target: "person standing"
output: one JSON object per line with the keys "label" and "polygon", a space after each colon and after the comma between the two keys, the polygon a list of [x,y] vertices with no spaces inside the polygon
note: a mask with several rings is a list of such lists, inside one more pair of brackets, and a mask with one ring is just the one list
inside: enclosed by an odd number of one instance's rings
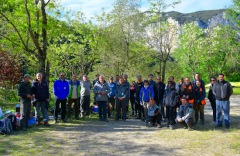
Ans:
{"label": "person standing", "polygon": [[209,101],[210,101],[213,112],[213,123],[216,124],[216,99],[214,94],[213,93],[213,86],[216,81],[216,79],[217,78],[213,77],[209,80],[212,81],[209,83],[211,83],[209,88],[208,97]]}
{"label": "person standing", "polygon": [[128,75],[126,74],[125,73],[123,77],[125,85],[126,86],[128,90],[125,102],[126,102],[125,107],[126,105],[126,111],[128,112],[129,105],[130,93],[130,83],[128,81]]}
{"label": "person standing", "polygon": [[59,108],[59,104],[61,104],[61,120],[64,122],[66,122],[65,115],[66,117],[66,106],[67,98],[69,94],[69,84],[66,80],[65,77],[65,73],[61,72],[63,73],[60,73],[60,78],[54,82],[53,91],[54,94],[56,98],[55,101],[55,108],[54,113],[55,119],[55,123],[57,123],[58,119]]}
{"label": "person standing", "polygon": [[69,83],[70,91],[68,97],[68,118],[72,117],[71,116],[71,111],[72,103],[74,103],[74,109],[75,119],[78,120],[79,118],[79,109],[80,93],[80,82],[81,81],[77,80],[77,75],[75,74],[73,74],[72,78],[73,79],[68,82]]}
{"label": "person standing", "polygon": [[168,90],[167,88],[164,95],[164,99],[163,102],[166,107],[166,114],[168,121],[168,123],[167,124],[170,129],[173,129],[174,128],[175,120],[176,116],[175,116],[177,101],[178,103],[178,96],[177,91],[173,85],[173,82],[172,81],[168,81],[168,87],[169,85]]}
{"label": "person standing", "polygon": [[41,125],[40,124],[40,110],[42,111],[44,123],[44,126],[50,126],[48,122],[48,111],[49,93],[49,88],[47,83],[44,79],[43,81],[43,75],[41,73],[37,73],[36,78],[36,79],[32,84],[32,89],[31,87],[33,97],[35,100],[34,105],[35,109],[36,125],[37,126]]}
{"label": "person standing", "polygon": [[201,84],[201,81],[200,80],[196,80],[196,86],[194,88],[195,98],[195,102],[193,106],[194,107],[195,115],[195,124],[199,123],[198,122],[199,113],[200,111],[200,116],[201,124],[204,125],[204,105],[206,104],[206,100],[205,99],[206,95],[205,86],[204,88]]}
{"label": "person standing", "polygon": [[81,91],[80,106],[80,116],[82,117],[84,116],[84,112],[86,116],[90,116],[90,97],[91,87],[91,83],[88,79],[87,75],[83,75],[83,78],[81,82],[80,81]]}
{"label": "person standing", "polygon": [[222,109],[224,113],[224,118],[225,126],[226,128],[230,128],[230,101],[229,101],[231,94],[232,96],[233,90],[231,84],[225,80],[224,79],[224,74],[219,74],[218,77],[218,81],[214,83],[213,88],[213,94],[215,95],[216,99],[216,105],[217,123],[217,127],[222,127]]}
{"label": "person standing", "polygon": [[195,76],[194,80],[192,82],[193,87],[197,86],[196,85],[196,82],[197,80],[201,82],[201,86],[205,88],[205,84],[203,80],[200,78],[200,74],[198,73],[196,73]]}
{"label": "person standing", "polygon": [[140,97],[139,99],[140,93],[140,91],[143,86],[144,86],[141,75],[138,75],[137,78],[137,83],[135,85],[135,95],[134,93],[135,101],[135,109],[137,110],[138,114],[137,119],[141,119],[144,111],[143,109],[143,105],[142,107],[140,103]]}
{"label": "person standing", "polygon": [[125,82],[123,77],[119,77],[119,82],[116,87],[116,120],[120,120],[118,119],[121,118],[121,113],[120,113],[122,109],[122,120],[125,121],[126,121],[127,117],[126,114],[127,112],[126,107],[127,109],[126,105],[127,103],[126,101],[128,97],[127,98],[129,90],[129,89],[126,83]]}
{"label": "person standing", "polygon": [[144,85],[141,89],[140,91],[140,95],[139,97],[140,99],[140,103],[143,107],[144,112],[143,113],[143,119],[141,120],[145,121],[147,117],[147,113],[148,109],[146,108],[150,105],[149,104],[150,99],[154,99],[154,91],[152,87],[148,85],[150,84],[149,83],[148,80],[144,80]]}
{"label": "person standing", "polygon": [[165,84],[161,81],[161,77],[159,75],[157,78],[157,82],[154,87],[155,99],[157,105],[160,106],[161,111],[160,109],[160,111],[164,119],[165,117],[165,109],[163,104],[163,100],[165,91]]}
{"label": "person standing", "polygon": [[20,84],[18,88],[18,96],[20,96],[20,102],[21,104],[20,108],[21,112],[21,116],[20,125],[22,130],[25,131],[29,128],[28,123],[29,118],[30,120],[31,108],[31,100],[32,96],[31,89],[31,85],[30,81],[31,77],[29,74],[25,74],[24,77],[24,79]]}
{"label": "person standing", "polygon": [[97,81],[93,88],[93,91],[96,95],[96,101],[98,105],[99,109],[99,120],[102,121],[108,122],[107,117],[107,103],[108,99],[107,94],[109,93],[110,89],[107,82],[104,80],[104,76],[99,76],[99,81]]}
{"label": "person standing", "polygon": [[[95,74],[96,78],[93,82],[92,85],[93,83],[93,87],[98,80],[99,82],[99,76],[101,75],[97,74],[96,75]],[[94,105],[96,105],[96,94],[94,94]]]}
{"label": "person standing", "polygon": [[156,83],[153,79],[154,75],[153,77],[153,74],[149,74],[148,76],[149,80],[148,78],[149,84],[153,89],[154,87],[156,84]]}
{"label": "person standing", "polygon": [[112,113],[115,107],[116,90],[116,83],[113,82],[113,78],[114,77],[110,76],[108,85],[109,85],[110,90],[108,94],[108,117],[110,118],[112,115]]}
{"label": "person standing", "polygon": [[131,116],[136,116],[137,118],[137,112],[135,104],[135,100],[134,96],[135,92],[135,81],[132,81],[132,83],[130,87],[130,100],[132,112]]}
{"label": "person standing", "polygon": [[190,81],[190,79],[191,78],[187,77],[186,76],[185,81],[182,86],[181,97],[181,99],[184,95],[187,99],[189,101],[187,102],[193,105],[194,103],[194,98],[195,96],[193,86]]}

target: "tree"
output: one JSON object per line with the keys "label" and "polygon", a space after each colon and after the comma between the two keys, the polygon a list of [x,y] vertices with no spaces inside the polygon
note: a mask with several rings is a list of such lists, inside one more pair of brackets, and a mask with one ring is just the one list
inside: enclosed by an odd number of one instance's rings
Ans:
{"label": "tree", "polygon": [[0,18],[7,24],[2,27],[7,28],[6,32],[1,34],[1,42],[8,45],[12,45],[15,47],[20,47],[25,52],[29,55],[36,57],[38,62],[38,72],[42,72],[45,76],[48,80],[49,62],[47,62],[47,55],[49,43],[49,36],[48,32],[51,27],[47,20],[51,17],[46,13],[55,7],[53,2],[42,0],[38,0],[32,1],[24,0],[24,4],[21,0],[2,0],[0,3],[1,7],[0,12]]}
{"label": "tree", "polygon": [[175,21],[171,19],[171,18],[166,21],[166,19],[163,19],[163,12],[169,7],[171,7],[175,5],[180,2],[174,2],[170,4],[166,4],[164,0],[149,0],[149,1],[151,5],[150,10],[149,24],[147,25],[146,32],[147,30],[146,41],[147,43],[150,48],[156,51],[156,55],[158,56],[159,60],[159,75],[161,75],[164,82],[165,78],[167,60],[168,62],[170,59],[170,55],[176,47],[179,31],[179,26],[178,22]]}

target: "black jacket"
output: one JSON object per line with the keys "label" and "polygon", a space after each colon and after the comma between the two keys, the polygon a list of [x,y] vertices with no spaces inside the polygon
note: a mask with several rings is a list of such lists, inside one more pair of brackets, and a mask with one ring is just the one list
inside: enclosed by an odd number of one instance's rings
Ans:
{"label": "black jacket", "polygon": [[162,101],[164,96],[165,90],[165,84],[161,82],[160,83],[156,83],[154,87],[155,99],[157,102],[160,102],[161,99]]}
{"label": "black jacket", "polygon": [[18,89],[18,96],[20,96],[22,101],[29,101],[30,103],[31,99],[32,98],[27,98],[28,93],[29,95],[33,95],[31,93],[31,83],[30,82],[22,81],[19,86]]}
{"label": "black jacket", "polygon": [[39,83],[36,79],[32,84],[32,89],[31,87],[32,94],[36,95],[35,96],[36,101],[37,100],[44,101],[48,99],[49,99],[49,88],[47,82],[43,80],[42,83]]}
{"label": "black jacket", "polygon": [[145,85],[144,84],[143,82],[138,83],[138,81],[135,85],[135,93],[134,98],[135,96],[135,101],[140,101],[139,97],[141,88]]}
{"label": "black jacket", "polygon": [[208,96],[209,101],[212,103],[214,103],[216,99],[214,94],[213,93],[213,89],[212,91],[213,85],[211,85],[209,89]]}

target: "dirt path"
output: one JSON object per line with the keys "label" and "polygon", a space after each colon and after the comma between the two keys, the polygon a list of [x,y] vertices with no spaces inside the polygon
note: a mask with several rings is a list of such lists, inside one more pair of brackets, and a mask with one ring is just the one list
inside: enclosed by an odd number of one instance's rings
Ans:
{"label": "dirt path", "polygon": [[[46,137],[46,150],[42,151],[48,155],[56,154],[61,155],[132,155],[181,155],[185,154],[190,155],[208,155],[207,151],[202,153],[198,146],[191,143],[201,141],[197,139],[210,139],[208,138],[200,138],[201,134],[209,130],[209,137],[212,134],[217,135],[226,131],[224,128],[219,131],[212,131],[215,125],[211,125],[212,119],[212,112],[209,102],[205,109],[205,117],[206,122],[205,126],[197,126],[195,131],[191,132],[179,128],[172,131],[165,127],[159,129],[155,127],[146,128],[144,122],[134,119],[130,119],[125,122],[121,121],[114,121],[112,118],[108,123],[104,122],[101,122],[97,120],[82,122],[80,124],[76,123],[57,124],[53,129],[49,131]],[[239,106],[240,98],[235,97],[231,99],[231,105],[232,127],[237,129],[239,125],[239,119],[240,111]],[[192,153],[191,148],[183,147],[186,143],[194,147],[196,153]],[[208,143],[214,143],[214,137]],[[213,149],[213,153],[216,155],[217,149]],[[221,153],[228,153],[228,151],[224,151]],[[189,135],[189,138],[184,137]],[[197,138],[193,135],[199,136]],[[163,123],[164,126],[167,123]]]}

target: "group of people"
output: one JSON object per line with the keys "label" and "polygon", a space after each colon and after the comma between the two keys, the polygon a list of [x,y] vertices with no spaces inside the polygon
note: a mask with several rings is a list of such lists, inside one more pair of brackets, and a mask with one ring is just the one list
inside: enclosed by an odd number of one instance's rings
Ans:
{"label": "group of people", "polygon": [[[103,76],[98,74],[92,84],[88,79],[87,75],[83,76],[81,81],[77,80],[77,75],[73,75],[71,80],[67,81],[65,78],[65,73],[61,73],[59,79],[54,82],[53,91],[55,96],[54,113],[55,122],[58,122],[58,114],[61,113],[61,120],[67,123],[67,119],[71,118],[72,111],[72,105],[74,102],[74,115],[77,120],[85,116],[90,116],[90,94],[92,89],[94,96],[94,104],[98,105],[99,115],[99,120],[102,121],[108,122],[108,118],[113,117],[117,120],[121,120],[126,121],[128,118],[127,112],[130,112],[129,101],[131,105],[131,115],[145,122],[147,127],[150,123],[154,126],[157,122],[157,127],[161,127],[161,121],[167,121],[167,126],[173,130],[176,123],[183,123],[190,131],[193,125],[199,123],[199,114],[200,116],[200,123],[204,126],[204,106],[206,103],[206,96],[205,83],[200,77],[198,73],[195,76],[194,80],[191,82],[189,77],[180,79],[179,83],[176,83],[173,76],[168,78],[167,84],[162,83],[160,76],[157,76],[156,83],[153,79],[153,74],[149,74],[148,80],[143,80],[139,74],[137,77],[137,81],[128,82],[128,77],[127,73],[122,76],[110,77],[108,83]],[[42,111],[44,123],[45,126],[49,126],[48,119],[49,90],[47,82],[42,79],[43,75],[39,72],[36,77],[37,79],[30,85],[30,75],[26,74],[24,76],[24,80],[19,86],[18,94],[21,98],[21,129],[26,130],[28,126],[27,122],[30,116],[31,104],[32,102],[35,108],[36,125],[39,126],[41,124],[40,119],[40,110]],[[224,80],[224,75],[219,73],[218,80],[212,76],[208,97],[213,110],[213,121],[217,127],[222,127],[222,110],[224,113],[224,120],[226,128],[230,128],[230,118],[229,114],[230,108],[230,104],[229,99],[232,94],[232,87],[230,83]],[[114,115],[113,112],[116,108],[116,112]],[[58,108],[61,103],[61,109]]]}

